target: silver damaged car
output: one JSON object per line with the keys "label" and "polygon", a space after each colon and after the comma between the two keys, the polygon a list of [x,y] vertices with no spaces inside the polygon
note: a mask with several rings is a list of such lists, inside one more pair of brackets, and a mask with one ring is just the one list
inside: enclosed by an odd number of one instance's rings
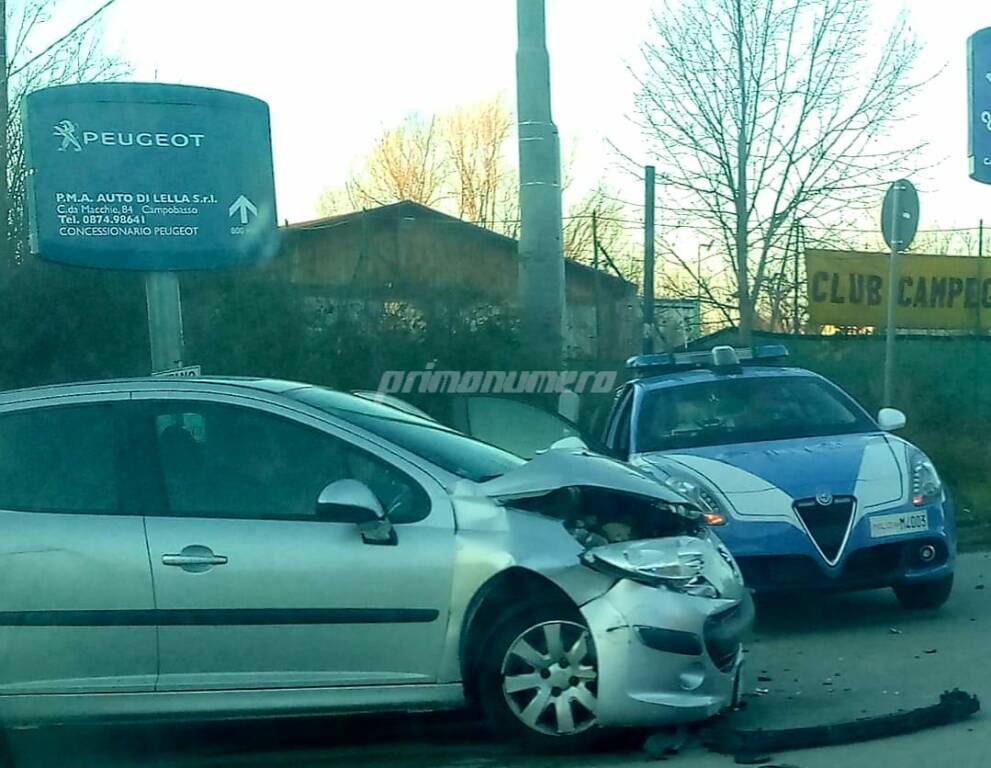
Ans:
{"label": "silver damaged car", "polygon": [[626,465],[566,443],[526,461],[394,407],[304,384],[258,379],[126,380],[50,387],[0,394],[0,678],[0,716],[4,726],[79,719],[239,717],[480,706],[496,730],[544,750],[581,748],[605,728],[679,723],[707,718],[730,705],[740,689],[742,639],[753,620],[753,606],[732,558],[685,499]]}

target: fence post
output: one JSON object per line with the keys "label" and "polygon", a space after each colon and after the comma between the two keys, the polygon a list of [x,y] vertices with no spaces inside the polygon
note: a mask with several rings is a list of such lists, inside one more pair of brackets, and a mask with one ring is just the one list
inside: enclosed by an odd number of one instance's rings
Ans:
{"label": "fence post", "polygon": [[981,314],[983,294],[983,219],[980,219],[978,229],[977,278],[979,295],[976,304],[976,332],[979,337],[982,333],[982,321]]}
{"label": "fence post", "polygon": [[986,409],[987,397],[987,388],[984,384],[983,379],[982,351],[983,347],[983,333],[981,313],[984,293],[983,288],[983,259],[984,255],[983,240],[984,231],[983,226],[983,218],[979,219],[978,234],[977,268],[978,288],[978,298],[976,310],[976,325],[974,339],[974,364],[975,369],[973,378],[976,391],[975,396],[978,412],[983,415]]}

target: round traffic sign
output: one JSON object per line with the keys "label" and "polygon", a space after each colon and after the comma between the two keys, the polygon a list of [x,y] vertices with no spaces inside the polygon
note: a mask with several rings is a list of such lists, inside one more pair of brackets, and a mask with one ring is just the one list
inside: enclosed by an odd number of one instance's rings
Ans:
{"label": "round traffic sign", "polygon": [[881,226],[883,237],[889,248],[897,252],[903,251],[911,244],[917,231],[919,215],[919,200],[917,192],[911,182],[903,179],[893,183],[886,193],[882,207]]}

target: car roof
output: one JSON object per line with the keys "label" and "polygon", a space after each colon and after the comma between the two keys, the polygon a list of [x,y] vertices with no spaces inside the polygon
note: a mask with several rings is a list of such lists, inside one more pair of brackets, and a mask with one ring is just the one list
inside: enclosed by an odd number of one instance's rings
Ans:
{"label": "car roof", "polygon": [[[424,418],[386,403],[313,384],[272,378],[223,376],[172,377],[147,377],[124,378],[57,384],[0,392],[0,406],[26,403],[82,395],[117,394],[143,391],[235,394],[267,400],[291,399],[295,403],[313,407],[322,412],[333,412],[346,420],[349,413],[420,423],[437,428],[449,429],[428,416]],[[306,391],[319,393],[320,402],[316,403],[298,396]]]}
{"label": "car roof", "polygon": [[213,376],[189,377],[164,377],[151,377],[122,378],[53,384],[0,392],[0,404],[4,403],[81,394],[167,389],[191,391],[225,389],[238,389],[276,395],[299,389],[314,386],[306,383],[259,377]]}
{"label": "car roof", "polygon": [[632,381],[633,385],[645,390],[653,390],[707,382],[751,378],[823,378],[814,372],[801,368],[777,366],[756,366],[744,365],[734,373],[719,373],[707,368],[700,368],[642,377]]}

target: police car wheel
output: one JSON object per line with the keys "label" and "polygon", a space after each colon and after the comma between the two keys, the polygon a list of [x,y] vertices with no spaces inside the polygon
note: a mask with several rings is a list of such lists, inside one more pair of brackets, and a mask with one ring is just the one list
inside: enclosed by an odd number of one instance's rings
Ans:
{"label": "police car wheel", "polygon": [[953,575],[939,579],[908,584],[897,585],[893,587],[896,596],[903,608],[918,610],[929,610],[941,607],[947,600],[951,594],[953,583]]}

